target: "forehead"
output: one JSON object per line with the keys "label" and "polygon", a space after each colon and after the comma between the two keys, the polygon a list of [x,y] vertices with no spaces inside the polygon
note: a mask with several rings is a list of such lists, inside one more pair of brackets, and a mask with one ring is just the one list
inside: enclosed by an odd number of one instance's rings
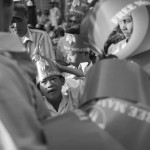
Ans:
{"label": "forehead", "polygon": [[13,13],[13,18],[18,18],[23,19],[25,16],[25,11],[23,10],[14,10]]}
{"label": "forehead", "polygon": [[50,76],[42,80],[47,81],[52,80],[54,78],[60,79],[60,76],[58,75],[54,75]]}
{"label": "forehead", "polygon": [[131,14],[127,14],[125,17],[124,16],[122,20],[132,20]]}

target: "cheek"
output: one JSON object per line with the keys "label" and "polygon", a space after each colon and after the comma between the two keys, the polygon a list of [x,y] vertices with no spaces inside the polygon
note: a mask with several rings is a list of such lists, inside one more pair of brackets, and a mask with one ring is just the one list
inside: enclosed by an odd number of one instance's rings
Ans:
{"label": "cheek", "polygon": [[128,25],[128,29],[131,33],[133,29],[133,23],[131,23]]}
{"label": "cheek", "polygon": [[45,85],[40,85],[40,90],[44,95],[47,91],[47,86]]}

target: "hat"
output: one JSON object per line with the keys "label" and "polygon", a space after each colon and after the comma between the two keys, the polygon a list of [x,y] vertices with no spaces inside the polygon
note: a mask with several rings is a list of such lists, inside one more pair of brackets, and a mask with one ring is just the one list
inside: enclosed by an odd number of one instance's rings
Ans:
{"label": "hat", "polygon": [[85,15],[89,9],[89,2],[88,4],[87,0],[71,0],[71,1],[67,3],[67,12],[68,14],[72,14],[76,16],[83,16],[81,17],[85,16]]}
{"label": "hat", "polygon": [[133,21],[133,31],[131,36],[130,39],[125,47],[120,51],[118,51],[116,55],[120,58],[125,58],[138,53],[149,50],[150,44],[150,13],[150,2],[148,1],[126,0],[104,0],[106,1],[101,1],[97,3],[90,13],[86,16],[81,24],[81,28],[80,32],[82,36],[87,40],[84,41],[88,44],[91,44],[95,50],[96,51],[101,51],[104,47],[105,42],[107,41],[109,36],[117,25],[118,25],[119,20],[126,15],[126,14],[131,13]]}
{"label": "hat", "polygon": [[64,45],[63,43],[65,51],[69,51],[80,52],[89,52],[90,50],[90,48],[82,42],[82,39],[81,39],[79,34],[73,34],[65,33],[65,36],[63,40]]}
{"label": "hat", "polygon": [[104,59],[94,65],[89,71],[86,78],[84,91],[80,99],[80,104],[90,101],[94,99],[106,97],[112,97],[124,99],[135,103],[142,103],[142,104],[150,106],[150,83],[149,78],[146,72],[136,63],[129,61],[114,59]]}
{"label": "hat", "polygon": [[[44,124],[43,125],[43,129],[46,136],[46,138],[48,145],[48,149],[63,150],[125,150],[125,149],[115,138],[105,131],[100,128],[94,123],[90,120],[88,116],[83,114],[81,110],[76,110],[76,112],[68,112],[60,116],[50,119]],[[79,115],[81,114],[82,116]]]}
{"label": "hat", "polygon": [[94,123],[95,123],[102,129],[108,133],[113,137],[122,145],[127,149],[130,150],[149,150],[150,148],[149,140],[150,136],[150,120],[148,119],[150,114],[150,107],[145,106],[136,104],[122,99],[114,98],[102,98],[94,102],[92,101],[82,108],[81,108],[84,112],[88,114],[88,115]]}
{"label": "hat", "polygon": [[37,74],[37,83],[41,82],[42,80],[47,78],[51,76],[55,76],[55,75],[63,77],[64,81],[65,80],[63,76],[52,60],[47,58],[43,56],[38,55],[34,55],[32,58],[33,62],[36,64],[38,76]]}

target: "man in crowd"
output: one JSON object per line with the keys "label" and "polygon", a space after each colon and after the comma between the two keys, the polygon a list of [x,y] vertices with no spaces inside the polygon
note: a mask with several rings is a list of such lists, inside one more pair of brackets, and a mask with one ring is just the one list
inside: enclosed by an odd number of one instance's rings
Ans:
{"label": "man in crowd", "polygon": [[39,54],[48,58],[55,60],[55,55],[52,44],[51,40],[47,33],[44,31],[34,29],[30,29],[26,26],[28,26],[28,12],[27,8],[23,2],[21,1],[19,1],[14,2],[14,4],[13,15],[11,28],[12,33],[16,33],[20,38],[21,41],[24,45],[28,53],[29,53],[31,57],[31,59],[34,54]]}

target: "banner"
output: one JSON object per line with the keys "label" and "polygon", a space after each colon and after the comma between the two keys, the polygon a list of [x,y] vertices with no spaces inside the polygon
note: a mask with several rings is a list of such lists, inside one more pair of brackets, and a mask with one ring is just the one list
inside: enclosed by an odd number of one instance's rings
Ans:
{"label": "banner", "polygon": [[63,47],[65,51],[79,51],[77,52],[85,51],[89,52],[90,48],[82,42],[82,39],[81,39],[79,34],[70,34],[66,33],[65,36],[65,38],[63,40],[64,45],[63,43],[64,46]]}
{"label": "banner", "polygon": [[149,150],[150,148],[150,141],[149,143],[150,135],[150,108],[142,105],[138,104],[131,103],[127,101],[115,98],[103,98],[105,99],[100,99],[96,102],[93,101],[82,108],[83,111],[88,113],[91,120],[97,124],[100,128],[105,130],[106,131],[111,135],[127,149],[130,150]]}

